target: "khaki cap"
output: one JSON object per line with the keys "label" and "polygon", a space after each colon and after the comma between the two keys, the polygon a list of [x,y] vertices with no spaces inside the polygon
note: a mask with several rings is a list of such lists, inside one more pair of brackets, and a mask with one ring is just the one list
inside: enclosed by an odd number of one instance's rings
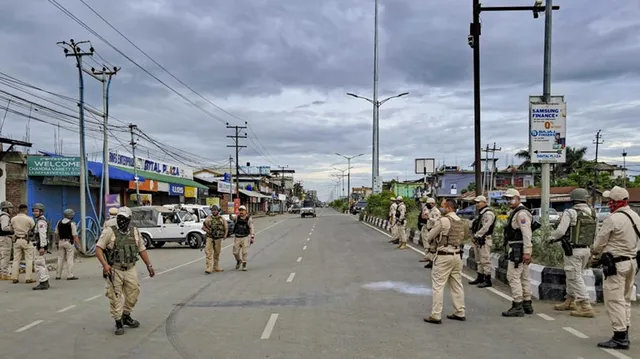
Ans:
{"label": "khaki cap", "polygon": [[609,190],[607,190],[603,192],[602,197],[605,198],[609,198],[610,196],[611,191]]}
{"label": "khaki cap", "polygon": [[616,186],[610,190],[610,199],[614,201],[621,201],[629,198],[629,194],[627,190],[621,187],[617,186]]}
{"label": "khaki cap", "polygon": [[431,204],[435,204],[436,202],[434,198],[431,197],[427,199],[427,203]]}
{"label": "khaki cap", "polygon": [[505,197],[511,198],[514,197],[520,197],[520,194],[518,190],[511,188],[510,188],[502,195]]}
{"label": "khaki cap", "polygon": [[485,202],[485,203],[487,202],[487,198],[485,196],[481,195],[479,196],[478,196],[473,200],[477,203],[481,202]]}

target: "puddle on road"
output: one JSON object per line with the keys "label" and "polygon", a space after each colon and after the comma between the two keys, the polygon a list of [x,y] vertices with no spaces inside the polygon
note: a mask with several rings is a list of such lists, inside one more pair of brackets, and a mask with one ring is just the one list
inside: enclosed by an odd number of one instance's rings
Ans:
{"label": "puddle on road", "polygon": [[413,295],[422,296],[432,296],[432,289],[424,285],[417,285],[405,282],[383,281],[381,282],[375,282],[366,284],[362,286],[363,288],[376,291],[389,290],[393,290],[397,292]]}

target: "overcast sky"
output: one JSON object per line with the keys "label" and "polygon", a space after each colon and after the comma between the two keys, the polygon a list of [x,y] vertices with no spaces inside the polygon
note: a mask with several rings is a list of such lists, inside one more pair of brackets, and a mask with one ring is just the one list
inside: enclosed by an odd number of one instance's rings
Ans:
{"label": "overcast sky", "polygon": [[[77,70],[72,58],[66,58],[56,41],[89,39],[102,59],[123,69],[112,80],[110,98],[113,129],[110,148],[125,154],[130,139],[125,126],[134,122],[142,131],[161,142],[189,152],[191,162],[223,163],[231,152],[225,121],[233,125],[250,124],[239,162],[255,165],[286,166],[296,170],[296,178],[326,198],[331,190],[333,167],[346,168],[346,161],[334,154],[365,155],[352,162],[352,186],[370,185],[372,122],[372,108],[368,102],[344,95],[348,91],[372,98],[374,0],[267,1],[263,0],[137,0],[83,0],[159,64],[218,107],[212,105],[176,81],[100,19],[79,0],[56,1],[135,62],[193,102],[188,103],[45,0],[4,1],[0,15],[0,72],[52,92],[77,99]],[[380,108],[380,167],[384,180],[413,178],[414,157],[434,157],[440,163],[468,167],[473,161],[473,117],[472,52],[467,43],[472,0],[380,0],[380,99],[407,91],[411,94],[388,102]],[[565,96],[568,106],[568,146],[589,146],[588,158],[595,156],[594,134],[602,128],[601,158],[612,163],[622,162],[622,148],[626,148],[633,175],[640,171],[640,133],[637,128],[640,111],[640,3],[634,0],[595,1],[584,7],[584,0],[555,0],[562,10],[554,12],[552,94]],[[482,143],[501,146],[499,166],[504,168],[528,142],[528,96],[542,92],[544,16],[534,20],[531,13],[486,13],[482,14]],[[35,150],[54,151],[54,126],[32,120],[29,134]],[[9,112],[2,128],[2,136],[24,139],[28,118]],[[79,152],[78,125],[62,123],[63,153],[74,156]],[[102,108],[101,83],[85,75],[86,101],[95,108]],[[87,150],[92,158],[101,156],[102,143],[96,125],[89,124]],[[177,162],[141,138],[141,155],[169,162]],[[58,109],[57,105],[33,97],[0,83],[0,90]],[[34,90],[37,95],[74,110],[75,104]],[[7,105],[7,94],[0,92],[0,121]],[[486,0],[482,5],[507,5],[520,1]],[[88,68],[104,61],[95,55],[94,61],[85,57]],[[41,119],[54,124],[60,121],[42,114]],[[28,109],[8,106],[27,114]]]}

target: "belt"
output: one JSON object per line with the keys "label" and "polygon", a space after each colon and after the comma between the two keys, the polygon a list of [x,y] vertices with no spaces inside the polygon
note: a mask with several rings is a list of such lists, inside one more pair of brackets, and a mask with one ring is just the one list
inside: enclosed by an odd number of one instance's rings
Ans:
{"label": "belt", "polygon": [[577,249],[588,248],[591,246],[585,245],[572,245],[572,248]]}
{"label": "belt", "polygon": [[636,259],[636,257],[629,257],[624,256],[620,257],[615,257],[613,260],[614,263],[618,263],[626,261],[628,261]]}
{"label": "belt", "polygon": [[456,255],[461,253],[461,251],[453,252],[447,252],[441,251],[437,251],[437,254],[440,255]]}
{"label": "belt", "polygon": [[127,270],[135,267],[135,264],[131,265],[132,266],[127,266],[116,264],[117,265],[113,265],[112,267],[119,270],[125,271]]}

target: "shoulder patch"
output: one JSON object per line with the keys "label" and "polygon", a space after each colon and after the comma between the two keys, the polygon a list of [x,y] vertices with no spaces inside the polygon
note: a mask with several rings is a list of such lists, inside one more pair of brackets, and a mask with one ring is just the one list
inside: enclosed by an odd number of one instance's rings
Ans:
{"label": "shoulder patch", "polygon": [[522,223],[520,224],[526,224],[527,222],[528,221],[524,218],[522,218],[520,222]]}

